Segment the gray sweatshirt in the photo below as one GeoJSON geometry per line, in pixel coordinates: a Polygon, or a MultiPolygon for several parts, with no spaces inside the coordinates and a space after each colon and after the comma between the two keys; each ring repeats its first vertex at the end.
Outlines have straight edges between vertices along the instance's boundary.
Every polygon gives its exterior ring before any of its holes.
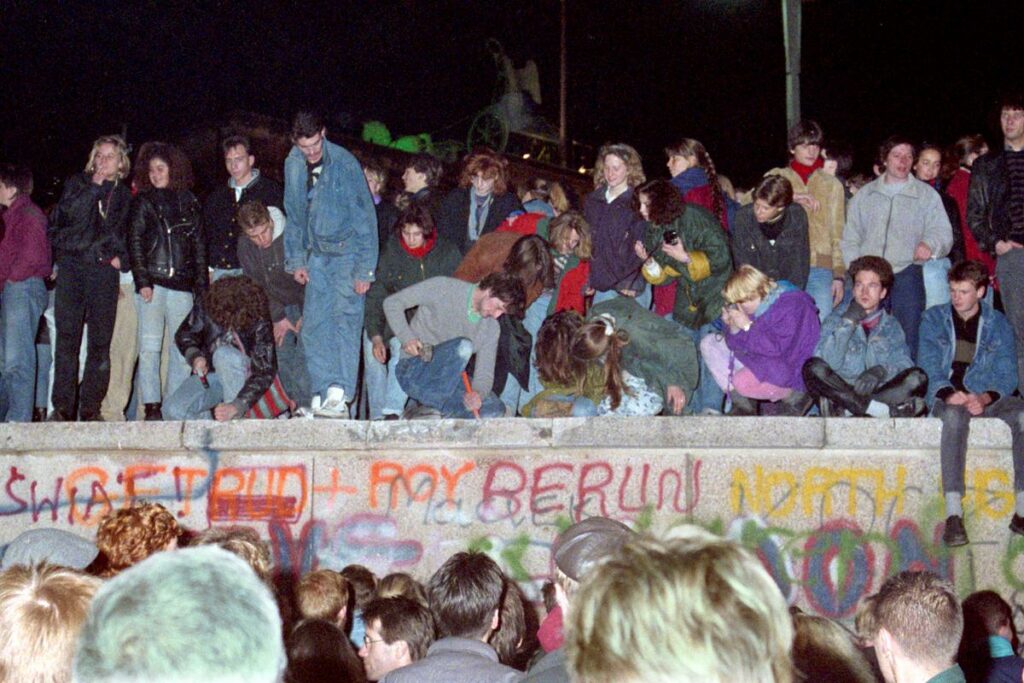
{"type": "MultiPolygon", "coordinates": [[[[471,341],[476,358],[472,387],[476,392],[485,397],[493,387],[495,361],[500,329],[497,319],[483,318],[473,323],[469,317],[471,297],[477,285],[448,277],[435,277],[396,292],[384,300],[383,307],[389,325],[403,345],[414,338],[433,346],[461,336],[471,341]],[[405,310],[418,307],[410,324],[406,322],[405,310]]],[[[403,350],[402,358],[409,357],[403,350]]]]}

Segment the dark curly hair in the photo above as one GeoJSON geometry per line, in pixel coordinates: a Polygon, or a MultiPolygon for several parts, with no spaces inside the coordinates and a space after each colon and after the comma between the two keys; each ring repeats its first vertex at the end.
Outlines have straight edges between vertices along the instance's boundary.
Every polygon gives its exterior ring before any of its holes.
{"type": "Polygon", "coordinates": [[[181,149],[168,143],[154,141],[145,143],[141,146],[135,163],[134,180],[137,189],[142,191],[154,188],[149,178],[150,162],[154,159],[159,159],[165,162],[169,168],[169,188],[173,190],[190,190],[194,182],[193,173],[190,161],[181,149]]]}
{"type": "Polygon", "coordinates": [[[202,300],[203,306],[210,319],[218,325],[238,331],[247,329],[262,320],[270,320],[268,297],[255,281],[245,276],[223,277],[213,283],[205,293],[202,300]]]}
{"type": "Polygon", "coordinates": [[[649,201],[649,222],[656,225],[668,225],[684,214],[686,206],[675,187],[667,181],[659,179],[647,182],[637,187],[632,200],[633,210],[637,215],[641,215],[640,210],[641,195],[646,195],[649,201]]]}

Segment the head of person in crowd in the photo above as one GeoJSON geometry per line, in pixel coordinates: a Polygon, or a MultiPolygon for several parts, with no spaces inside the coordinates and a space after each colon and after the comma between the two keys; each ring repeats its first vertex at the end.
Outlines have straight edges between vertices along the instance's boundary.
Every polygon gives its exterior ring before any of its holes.
{"type": "Polygon", "coordinates": [[[424,657],[435,636],[434,619],[429,609],[418,602],[402,596],[374,599],[366,605],[364,612],[366,631],[363,644],[358,654],[363,660],[367,679],[373,681],[379,680],[392,670],[403,667],[424,657]]]}
{"type": "Polygon", "coordinates": [[[840,179],[847,178],[853,166],[853,153],[852,148],[848,143],[837,141],[830,141],[822,148],[823,168],[824,171],[840,179]]]}
{"type": "Polygon", "coordinates": [[[33,190],[33,175],[31,170],[25,165],[4,163],[0,165],[0,206],[10,207],[16,198],[23,196],[29,197],[33,190]]]}
{"type": "Polygon", "coordinates": [[[593,174],[595,189],[604,186],[613,191],[623,190],[627,188],[634,188],[646,181],[640,155],[632,146],[622,143],[605,144],[599,149],[593,174]]]}
{"type": "Polygon", "coordinates": [[[1001,96],[999,103],[1000,126],[1003,134],[1005,144],[1017,149],[1024,145],[1024,92],[1010,91],[1001,96]]]}
{"type": "Polygon", "coordinates": [[[721,174],[720,173],[717,177],[719,187],[725,196],[735,201],[737,193],[733,183],[729,177],[721,174]]]}
{"type": "Polygon", "coordinates": [[[814,166],[819,160],[824,140],[824,135],[821,127],[815,120],[803,119],[794,124],[787,132],[787,146],[793,161],[804,166],[814,166]]]}
{"type": "Polygon", "coordinates": [[[557,606],[555,585],[553,581],[545,581],[541,589],[542,602],[546,613],[550,613],[557,606]]]}
{"type": "Polygon", "coordinates": [[[285,677],[285,683],[320,683],[326,681],[333,683],[361,683],[367,680],[360,660],[354,651],[343,631],[333,622],[317,619],[306,619],[297,623],[288,636],[286,643],[288,665],[285,677]]]}
{"type": "Polygon", "coordinates": [[[955,265],[947,274],[949,285],[951,304],[953,308],[962,319],[966,320],[974,316],[978,311],[985,296],[989,280],[989,274],[984,264],[973,260],[965,260],[955,265]]]}
{"type": "Polygon", "coordinates": [[[735,541],[720,538],[700,528],[686,525],[674,528],[662,536],[645,536],[629,541],[582,582],[572,603],[566,641],[569,669],[574,679],[591,683],[716,683],[792,682],[794,678],[790,656],[793,628],[782,593],[756,557],[735,541]]]}
{"type": "Polygon", "coordinates": [[[891,264],[884,258],[877,256],[870,255],[860,257],[851,262],[849,269],[849,274],[853,284],[853,298],[864,310],[870,316],[878,309],[892,287],[894,282],[894,276],[891,264]]]}
{"type": "Polygon", "coordinates": [[[916,151],[915,144],[907,137],[900,135],[893,135],[886,139],[880,146],[878,151],[877,162],[885,177],[884,182],[889,183],[902,183],[908,179],[914,162],[916,151]]]}
{"type": "Polygon", "coordinates": [[[592,255],[592,239],[590,226],[580,212],[571,210],[561,213],[550,221],[548,228],[548,241],[552,248],[560,255],[572,254],[581,260],[589,260],[592,255]]]}
{"type": "Polygon", "coordinates": [[[852,195],[855,195],[858,191],[872,180],[867,174],[861,173],[856,173],[849,177],[845,182],[846,187],[852,195]]]}
{"type": "MultiPolygon", "coordinates": [[[[630,391],[625,383],[622,372],[622,349],[629,344],[629,334],[624,330],[617,329],[615,319],[610,314],[603,314],[583,324],[575,335],[571,349],[572,356],[586,367],[593,363],[597,363],[603,368],[605,392],[610,398],[611,407],[614,411],[620,405],[623,394],[630,391]]],[[[577,379],[578,390],[582,393],[586,382],[586,370],[577,379]]]]}
{"type": "Polygon", "coordinates": [[[792,655],[793,666],[805,681],[828,681],[832,683],[875,683],[876,679],[869,660],[859,648],[854,635],[837,622],[820,616],[810,615],[798,611],[793,614],[794,636],[792,655]]]}
{"type": "Polygon", "coordinates": [[[215,545],[243,559],[260,579],[269,585],[272,579],[273,566],[270,548],[266,541],[261,538],[256,530],[249,527],[234,526],[230,527],[212,527],[197,534],[190,542],[189,546],[215,545]]]}
{"type": "Polygon", "coordinates": [[[431,249],[437,238],[436,223],[428,208],[420,204],[411,204],[401,212],[395,223],[395,229],[401,242],[407,250],[414,255],[427,252],[431,249]]]}
{"type": "Polygon", "coordinates": [[[526,296],[522,281],[519,277],[504,271],[487,275],[478,285],[478,289],[481,294],[479,306],[477,311],[482,317],[498,319],[505,314],[520,318],[524,315],[526,296]]]}
{"type": "Polygon", "coordinates": [[[323,159],[323,146],[326,139],[326,126],[323,118],[319,113],[307,110],[297,112],[292,121],[291,136],[292,141],[299,150],[308,164],[317,164],[323,159]]]}
{"type": "Polygon", "coordinates": [[[0,573],[0,680],[28,683],[66,683],[71,681],[72,661],[79,632],[86,618],[91,600],[102,583],[98,578],[87,576],[69,568],[43,563],[12,566],[0,573]]]}
{"type": "Polygon", "coordinates": [[[1016,659],[1015,654],[1020,646],[1013,620],[1013,609],[996,591],[982,590],[971,594],[964,599],[962,605],[964,628],[957,659],[969,680],[1001,680],[993,669],[998,665],[994,660],[1008,658],[1016,659]]]}
{"type": "Polygon", "coordinates": [[[858,605],[855,613],[854,622],[854,629],[862,647],[869,648],[874,648],[874,640],[878,631],[875,619],[874,610],[874,606],[877,599],[877,594],[872,594],[863,598],[858,605]]]}
{"type": "Polygon", "coordinates": [[[353,607],[359,611],[374,597],[378,581],[377,576],[369,569],[362,565],[352,564],[343,568],[340,573],[348,582],[350,588],[353,592],[354,598],[353,607]]]}
{"type": "Polygon", "coordinates": [[[724,190],[720,184],[715,164],[704,145],[698,140],[690,138],[682,138],[673,144],[665,148],[668,169],[673,179],[691,169],[700,169],[705,175],[712,194],[712,213],[719,218],[725,210],[724,190]]]}
{"type": "Polygon", "coordinates": [[[251,142],[247,136],[235,134],[223,139],[221,146],[227,171],[237,187],[245,187],[252,179],[255,162],[255,157],[252,151],[251,142]]]}
{"type": "Polygon", "coordinates": [[[460,552],[451,556],[432,576],[427,585],[428,600],[434,617],[439,637],[458,637],[486,642],[499,624],[499,613],[506,586],[505,577],[495,562],[481,552],[460,552]]]}
{"type": "Polygon", "coordinates": [[[953,666],[963,631],[963,615],[955,589],[951,583],[928,571],[904,571],[888,579],[879,590],[874,606],[876,634],[874,644],[883,676],[888,683],[908,681],[925,681],[953,666]]]}
{"type": "Polygon", "coordinates": [[[759,224],[771,224],[780,220],[787,207],[792,204],[794,194],[792,185],[787,179],[779,175],[772,174],[764,177],[755,188],[752,194],[753,205],[752,207],[755,218],[759,224]]]}
{"type": "Polygon", "coordinates": [[[979,134],[970,134],[958,138],[954,143],[951,149],[952,154],[956,159],[960,167],[969,169],[977,157],[981,156],[989,152],[989,147],[983,135],[979,134]]]}
{"type": "Polygon", "coordinates": [[[368,159],[362,162],[363,172],[367,182],[368,188],[375,202],[379,203],[386,190],[388,181],[388,172],[384,165],[379,161],[375,159],[368,159]]]}
{"type": "Polygon", "coordinates": [[[506,578],[505,589],[500,608],[498,628],[491,633],[488,642],[497,653],[499,662],[508,666],[522,669],[525,638],[527,633],[525,597],[517,584],[506,578]]]}
{"type": "Polygon", "coordinates": [[[265,292],[255,281],[245,276],[222,277],[211,284],[204,293],[202,299],[203,308],[213,322],[225,329],[247,330],[262,320],[270,320],[269,301],[265,292]]]}
{"type": "Polygon", "coordinates": [[[261,249],[268,249],[273,242],[275,229],[273,218],[268,208],[259,200],[245,201],[237,210],[237,223],[247,238],[261,249]]]}
{"type": "Polygon", "coordinates": [[[573,356],[573,344],[576,334],[583,325],[583,318],[576,311],[566,310],[555,313],[546,318],[539,329],[535,346],[536,356],[535,362],[540,380],[549,386],[574,387],[586,370],[586,362],[573,356]]]}
{"type": "Polygon", "coordinates": [[[82,629],[74,662],[74,680],[83,683],[110,683],[130,681],[161,683],[200,681],[211,683],[278,683],[284,671],[286,660],[277,606],[269,590],[241,559],[213,545],[158,554],[104,584],[93,599],[85,625],[82,629]]]}
{"type": "Polygon", "coordinates": [[[529,291],[536,288],[549,289],[554,286],[554,269],[553,260],[547,242],[542,238],[536,235],[525,235],[516,241],[505,260],[502,268],[504,272],[513,275],[521,281],[524,291],[529,291]]]}
{"type": "Polygon", "coordinates": [[[139,151],[135,165],[134,184],[139,191],[168,188],[173,191],[190,190],[193,184],[192,168],[187,156],[177,146],[162,142],[149,142],[142,145],[139,151]]]}
{"type": "Polygon", "coordinates": [[[62,529],[50,528],[38,528],[24,531],[14,538],[7,546],[0,563],[0,571],[19,565],[31,566],[40,562],[44,562],[55,565],[85,571],[96,559],[99,551],[95,543],[88,539],[62,529]]]}
{"type": "Polygon", "coordinates": [[[752,318],[760,305],[777,286],[778,283],[756,268],[748,264],[744,264],[735,270],[726,282],[723,292],[723,297],[727,306],[735,305],[744,311],[748,316],[752,318]]]}
{"type": "Polygon", "coordinates": [[[428,604],[425,587],[408,573],[396,572],[387,575],[380,580],[377,587],[375,599],[401,596],[415,601],[426,607],[428,604]]]}
{"type": "Polygon", "coordinates": [[[564,189],[560,183],[541,178],[533,178],[524,186],[520,197],[525,209],[529,212],[543,213],[551,217],[559,216],[570,209],[570,203],[564,189]]]}
{"type": "Polygon", "coordinates": [[[299,613],[303,619],[318,619],[331,622],[343,628],[347,621],[349,605],[355,601],[348,581],[338,572],[325,569],[320,569],[305,574],[298,583],[295,590],[295,597],[299,613]]]}
{"type": "Polygon", "coordinates": [[[636,538],[636,533],[623,523],[604,517],[590,517],[573,524],[557,536],[552,546],[552,560],[555,567],[554,578],[554,597],[564,617],[570,613],[572,603],[581,583],[602,561],[615,555],[627,542],[636,538]]]}
{"type": "Polygon", "coordinates": [[[934,186],[942,180],[941,175],[943,168],[943,150],[937,145],[930,143],[923,143],[917,153],[913,168],[914,174],[917,179],[934,186]]]}
{"type": "Polygon", "coordinates": [[[440,183],[443,173],[443,166],[437,158],[428,154],[421,153],[414,156],[406,165],[402,177],[405,193],[414,194],[424,189],[436,188],[440,183]]]}
{"type": "Polygon", "coordinates": [[[632,204],[634,211],[646,221],[655,225],[669,225],[685,212],[685,203],[675,188],[668,182],[661,179],[657,179],[641,184],[637,189],[633,196],[632,204]]]}
{"type": "Polygon", "coordinates": [[[182,531],[174,515],[158,503],[140,503],[113,511],[101,520],[96,537],[96,545],[106,558],[107,566],[103,576],[113,576],[159,552],[176,548],[182,531]]]}
{"type": "Polygon", "coordinates": [[[486,197],[492,195],[502,195],[508,191],[508,163],[506,159],[489,148],[475,148],[464,158],[459,181],[460,187],[467,188],[472,187],[472,191],[479,197],[486,197]]]}
{"type": "Polygon", "coordinates": [[[105,181],[118,181],[127,177],[131,169],[128,147],[124,139],[118,135],[104,135],[95,140],[91,149],[85,169],[86,173],[92,174],[94,180],[98,177],[105,181]]]}

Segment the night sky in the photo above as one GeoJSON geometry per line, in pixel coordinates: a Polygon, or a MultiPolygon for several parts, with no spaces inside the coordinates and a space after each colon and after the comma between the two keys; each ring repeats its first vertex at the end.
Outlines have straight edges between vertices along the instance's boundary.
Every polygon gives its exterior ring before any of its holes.
{"type": "MultiPolygon", "coordinates": [[[[92,138],[125,127],[134,146],[148,139],[174,139],[199,126],[219,123],[227,112],[244,109],[286,119],[300,106],[319,106],[338,127],[356,131],[363,120],[382,119],[395,134],[429,131],[463,140],[468,119],[491,101],[496,72],[484,43],[489,36],[498,38],[518,63],[531,56],[539,65],[547,119],[557,124],[559,13],[558,0],[433,2],[225,3],[0,0],[0,132],[0,159],[28,162],[41,174],[65,175],[82,167],[92,138]]],[[[742,185],[786,159],[783,44],[780,0],[688,0],[622,3],[569,0],[570,133],[576,139],[595,145],[612,140],[632,143],[642,151],[648,176],[666,175],[662,146],[683,135],[703,140],[721,171],[742,185]]],[[[869,168],[871,150],[893,131],[946,144],[962,133],[982,131],[994,142],[998,128],[991,106],[998,91],[1024,83],[1019,31],[1024,2],[813,1],[804,4],[802,114],[819,120],[828,136],[846,140],[858,150],[857,166],[869,168]]]]}

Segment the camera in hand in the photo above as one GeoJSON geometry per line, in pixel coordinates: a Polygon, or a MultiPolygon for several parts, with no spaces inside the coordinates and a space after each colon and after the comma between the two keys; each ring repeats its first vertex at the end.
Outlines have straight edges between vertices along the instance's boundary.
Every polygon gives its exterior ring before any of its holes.
{"type": "Polygon", "coordinates": [[[666,230],[663,234],[663,241],[665,244],[674,245],[679,243],[679,236],[677,230],[666,230]]]}

